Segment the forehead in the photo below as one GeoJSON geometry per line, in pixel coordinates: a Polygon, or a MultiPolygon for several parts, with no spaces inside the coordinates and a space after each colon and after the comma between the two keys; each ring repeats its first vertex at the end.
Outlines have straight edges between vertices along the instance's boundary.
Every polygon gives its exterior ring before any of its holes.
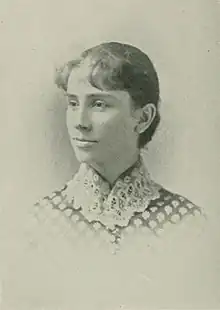
{"type": "Polygon", "coordinates": [[[68,80],[67,91],[68,94],[72,94],[78,96],[82,95],[97,94],[112,96],[117,98],[121,100],[130,100],[130,97],[128,92],[127,91],[119,90],[102,90],[97,88],[90,84],[89,80],[88,78],[91,73],[92,67],[91,62],[87,61],[85,61],[77,67],[73,68],[71,72],[68,80]]]}
{"type": "Polygon", "coordinates": [[[80,82],[84,82],[88,80],[88,76],[91,74],[92,68],[92,64],[91,60],[87,59],[85,59],[77,66],[73,68],[70,74],[69,81],[70,82],[72,82],[71,79],[75,80],[75,83],[77,80],[78,84],[80,82]]]}
{"type": "Polygon", "coordinates": [[[81,90],[87,91],[92,90],[97,92],[101,92],[100,90],[92,86],[89,82],[88,78],[91,72],[92,68],[90,63],[87,62],[89,61],[85,61],[78,66],[72,69],[68,80],[67,91],[68,93],[72,93],[76,94],[78,92],[83,91],[81,90]]]}

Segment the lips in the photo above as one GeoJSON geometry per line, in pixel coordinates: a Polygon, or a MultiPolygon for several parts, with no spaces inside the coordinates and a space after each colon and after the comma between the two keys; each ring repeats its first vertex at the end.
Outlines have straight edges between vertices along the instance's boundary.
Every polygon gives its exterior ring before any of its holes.
{"type": "Polygon", "coordinates": [[[99,142],[97,140],[93,140],[84,138],[72,138],[76,141],[83,142],[88,142],[95,143],[99,142]]]}
{"type": "Polygon", "coordinates": [[[85,138],[80,139],[82,138],[76,138],[72,139],[74,140],[76,146],[80,148],[90,148],[95,145],[98,141],[97,140],[83,139],[85,138]]]}

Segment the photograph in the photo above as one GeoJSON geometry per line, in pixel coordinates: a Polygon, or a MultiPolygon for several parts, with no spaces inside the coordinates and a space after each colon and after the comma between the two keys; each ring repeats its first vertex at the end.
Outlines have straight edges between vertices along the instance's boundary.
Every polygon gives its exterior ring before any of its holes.
{"type": "Polygon", "coordinates": [[[0,61],[1,135],[2,154],[1,167],[0,244],[0,308],[4,310],[108,310],[181,309],[220,309],[220,217],[218,193],[220,184],[219,101],[220,90],[218,86],[220,75],[218,1],[200,1],[124,0],[120,2],[95,0],[53,2],[49,0],[30,3],[25,0],[4,0],[0,6],[1,57],[0,61]]]}

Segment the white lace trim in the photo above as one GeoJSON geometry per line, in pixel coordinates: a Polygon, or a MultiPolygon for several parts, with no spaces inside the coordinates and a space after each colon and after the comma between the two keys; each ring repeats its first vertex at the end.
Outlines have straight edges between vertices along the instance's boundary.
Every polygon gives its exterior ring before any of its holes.
{"type": "Polygon", "coordinates": [[[150,178],[145,166],[142,161],[139,161],[129,173],[118,179],[111,190],[108,183],[93,169],[85,164],[81,165],[79,170],[72,180],[68,183],[65,191],[68,202],[73,204],[73,208],[81,211],[81,212],[89,222],[98,221],[110,229],[115,229],[117,225],[121,227],[127,226],[134,213],[144,211],[152,200],[159,198],[159,190],[160,186],[153,182],[150,178]]]}

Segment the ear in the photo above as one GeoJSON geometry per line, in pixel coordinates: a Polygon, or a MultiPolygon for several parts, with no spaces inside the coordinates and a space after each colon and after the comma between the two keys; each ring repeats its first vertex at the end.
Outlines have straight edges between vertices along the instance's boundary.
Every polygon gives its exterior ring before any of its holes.
{"type": "Polygon", "coordinates": [[[141,113],[138,124],[137,123],[136,131],[140,134],[146,131],[150,126],[155,117],[156,113],[156,108],[154,104],[150,103],[146,104],[141,110],[141,113]]]}

